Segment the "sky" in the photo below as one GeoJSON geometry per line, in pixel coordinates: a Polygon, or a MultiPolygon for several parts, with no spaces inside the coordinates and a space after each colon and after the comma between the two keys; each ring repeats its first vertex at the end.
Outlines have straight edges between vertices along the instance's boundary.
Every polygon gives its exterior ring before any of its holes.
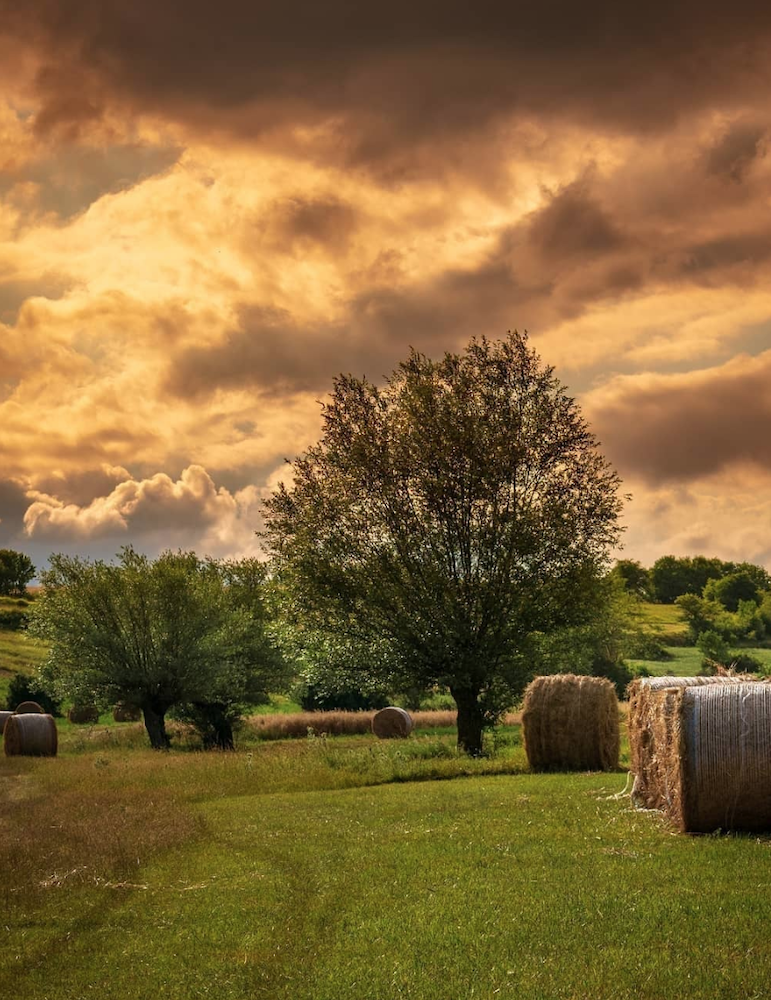
{"type": "Polygon", "coordinates": [[[380,382],[413,347],[434,357],[463,347],[471,337],[521,330],[574,396],[628,493],[623,556],[651,565],[661,554],[704,554],[771,565],[771,6],[737,0],[730,4],[542,0],[537,4],[457,0],[393,0],[385,6],[340,0],[217,0],[0,0],[0,547],[20,549],[41,567],[51,551],[109,558],[128,542],[151,554],[179,547],[222,558],[260,554],[261,501],[285,474],[285,463],[319,439],[320,404],[340,371],[380,382]]]}

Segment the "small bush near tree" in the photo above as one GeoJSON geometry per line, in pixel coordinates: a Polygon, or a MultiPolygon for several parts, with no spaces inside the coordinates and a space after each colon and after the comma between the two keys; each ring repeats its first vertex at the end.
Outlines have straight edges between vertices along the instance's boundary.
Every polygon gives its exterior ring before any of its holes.
{"type": "Polygon", "coordinates": [[[20,703],[27,701],[37,702],[48,714],[58,717],[62,715],[60,699],[50,694],[48,689],[42,685],[40,681],[33,677],[21,674],[16,674],[9,683],[6,709],[13,712],[20,703]]]}

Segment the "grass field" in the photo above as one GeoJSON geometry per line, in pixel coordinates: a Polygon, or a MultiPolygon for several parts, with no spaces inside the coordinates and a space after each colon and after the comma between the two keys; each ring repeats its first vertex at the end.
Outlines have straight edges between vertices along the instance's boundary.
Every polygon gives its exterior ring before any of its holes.
{"type": "Polygon", "coordinates": [[[497,757],[473,761],[457,757],[448,739],[425,736],[385,744],[363,737],[271,743],[238,754],[158,753],[108,746],[84,755],[67,749],[57,760],[4,759],[0,765],[0,902],[3,912],[0,961],[13,996],[30,1000],[73,1000],[98,994],[106,998],[295,998],[301,1000],[512,998],[766,998],[771,974],[771,841],[755,837],[687,837],[674,834],[657,814],[636,812],[622,795],[627,774],[529,775],[515,726],[497,757]]]}

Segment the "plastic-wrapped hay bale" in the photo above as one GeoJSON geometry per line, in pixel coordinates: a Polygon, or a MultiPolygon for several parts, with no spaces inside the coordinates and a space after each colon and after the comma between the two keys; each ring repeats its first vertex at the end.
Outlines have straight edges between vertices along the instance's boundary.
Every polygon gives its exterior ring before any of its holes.
{"type": "Polygon", "coordinates": [[[695,687],[741,683],[742,679],[729,676],[689,677],[666,677],[639,678],[629,685],[629,711],[627,721],[630,751],[630,769],[634,776],[632,799],[639,805],[649,808],[662,808],[664,802],[661,769],[662,764],[659,758],[660,745],[653,722],[654,710],[652,697],[656,692],[671,688],[695,687]]]}
{"type": "Polygon", "coordinates": [[[618,767],[620,746],[618,702],[613,684],[604,678],[566,674],[538,677],[527,687],[523,706],[522,723],[525,748],[531,770],[612,770],[618,767]]]}
{"type": "Polygon", "coordinates": [[[6,722],[4,732],[4,751],[7,756],[56,756],[58,745],[58,735],[55,721],[51,715],[32,713],[14,714],[6,722]]]}
{"type": "Polygon", "coordinates": [[[142,716],[142,710],[138,706],[130,705],[126,703],[119,703],[114,707],[113,714],[113,719],[117,722],[132,722],[139,721],[142,716]]]}
{"type": "Polygon", "coordinates": [[[0,711],[0,734],[3,734],[5,724],[8,718],[12,716],[14,713],[10,711],[0,711]]]}
{"type": "Polygon", "coordinates": [[[389,706],[375,713],[372,720],[372,732],[380,738],[386,738],[407,737],[412,730],[412,718],[408,712],[400,707],[389,706]]]}
{"type": "Polygon", "coordinates": [[[718,829],[755,831],[771,829],[771,685],[754,682],[741,682],[736,684],[681,687],[661,690],[653,694],[653,722],[661,748],[660,753],[666,814],[685,832],[711,832],[718,829]]]}
{"type": "Polygon", "coordinates": [[[33,701],[24,701],[17,706],[14,714],[45,714],[43,708],[37,703],[33,701]]]}

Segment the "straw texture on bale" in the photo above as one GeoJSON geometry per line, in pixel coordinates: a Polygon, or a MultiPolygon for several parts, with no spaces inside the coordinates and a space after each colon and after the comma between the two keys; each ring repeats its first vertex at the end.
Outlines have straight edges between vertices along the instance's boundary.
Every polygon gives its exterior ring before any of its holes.
{"type": "Polygon", "coordinates": [[[528,761],[532,770],[613,770],[619,766],[620,739],[618,702],[613,684],[604,678],[566,674],[538,677],[528,687],[525,694],[522,717],[523,737],[528,761]]]}
{"type": "Polygon", "coordinates": [[[33,701],[24,701],[17,706],[14,714],[30,714],[34,713],[41,714],[45,714],[43,708],[37,703],[33,701]]]}
{"type": "Polygon", "coordinates": [[[412,718],[408,712],[400,707],[389,706],[375,713],[372,719],[372,732],[380,738],[403,738],[408,736],[412,730],[413,726],[412,718]]]}
{"type": "Polygon", "coordinates": [[[628,689],[629,696],[628,729],[630,753],[630,769],[635,778],[631,797],[637,805],[647,808],[660,809],[664,804],[662,765],[659,754],[662,745],[659,738],[659,729],[663,724],[659,717],[659,708],[654,706],[653,696],[656,692],[672,688],[697,687],[740,683],[742,679],[730,676],[682,677],[666,677],[641,678],[632,682],[628,689]]]}
{"type": "Polygon", "coordinates": [[[742,682],[737,684],[692,686],[660,689],[653,693],[653,723],[659,748],[659,769],[664,811],[683,832],[710,832],[719,830],[771,831],[771,686],[755,682],[742,682]]]}
{"type": "Polygon", "coordinates": [[[139,721],[142,716],[142,711],[139,707],[122,703],[118,703],[114,708],[113,713],[114,722],[132,722],[139,721]]]}
{"type": "Polygon", "coordinates": [[[6,756],[56,756],[58,744],[58,735],[55,721],[51,715],[33,713],[13,714],[7,721],[4,730],[4,748],[6,756]]]}
{"type": "Polygon", "coordinates": [[[5,724],[8,718],[12,716],[15,713],[8,711],[0,711],[0,734],[2,734],[4,729],[5,724]]]}
{"type": "Polygon", "coordinates": [[[78,724],[92,724],[98,722],[99,716],[99,711],[97,707],[93,705],[78,705],[72,707],[68,713],[68,718],[71,723],[78,724]]]}

